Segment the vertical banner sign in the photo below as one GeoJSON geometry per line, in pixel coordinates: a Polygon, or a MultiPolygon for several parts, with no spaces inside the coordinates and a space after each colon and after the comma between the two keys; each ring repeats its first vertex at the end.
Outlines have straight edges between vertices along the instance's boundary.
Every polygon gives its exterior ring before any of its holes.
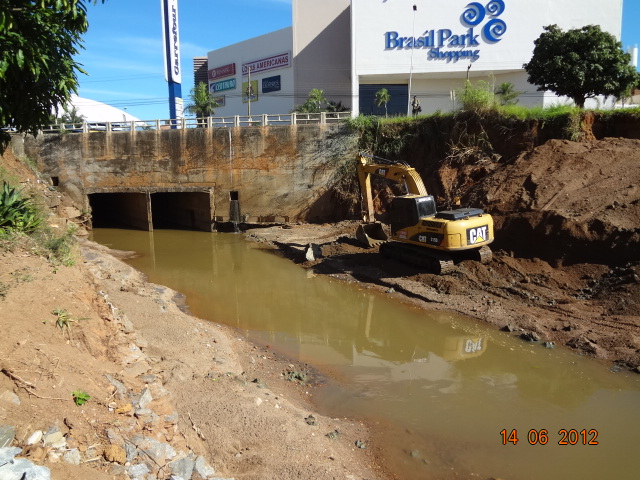
{"type": "Polygon", "coordinates": [[[165,79],[168,83],[169,89],[169,97],[170,119],[176,119],[183,118],[183,102],[181,88],[181,70],[178,19],[178,0],[160,0],[162,17],[164,55],[165,79]]]}
{"type": "Polygon", "coordinates": [[[248,101],[254,102],[258,100],[258,80],[251,80],[250,84],[247,82],[242,82],[242,87],[243,103],[247,103],[248,101]],[[251,95],[249,100],[249,92],[251,95]],[[249,84],[251,88],[249,91],[249,84]]]}

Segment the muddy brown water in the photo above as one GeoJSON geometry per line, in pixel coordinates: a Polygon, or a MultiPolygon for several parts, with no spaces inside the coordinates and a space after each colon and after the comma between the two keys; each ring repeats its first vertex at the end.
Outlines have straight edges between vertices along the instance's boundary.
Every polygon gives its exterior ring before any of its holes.
{"type": "Polygon", "coordinates": [[[151,282],[165,285],[185,294],[190,310],[199,317],[239,328],[249,340],[268,345],[331,376],[327,384],[312,391],[318,409],[329,416],[362,419],[372,425],[377,443],[382,446],[385,465],[401,479],[500,478],[511,480],[622,479],[640,479],[640,376],[624,372],[613,373],[604,364],[560,348],[551,349],[518,340],[514,335],[489,329],[472,320],[453,314],[425,311],[402,303],[397,298],[309,272],[237,234],[160,230],[149,232],[96,228],[92,239],[111,248],[136,251],[141,255],[127,262],[148,275],[151,282]]]}

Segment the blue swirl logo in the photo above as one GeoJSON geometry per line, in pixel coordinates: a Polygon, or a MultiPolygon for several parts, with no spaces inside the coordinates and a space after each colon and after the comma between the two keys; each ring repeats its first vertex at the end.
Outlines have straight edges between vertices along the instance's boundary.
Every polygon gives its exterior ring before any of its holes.
{"type": "Polygon", "coordinates": [[[479,25],[488,17],[492,18],[482,27],[482,35],[485,40],[490,43],[495,43],[501,40],[501,36],[507,31],[507,25],[503,20],[498,18],[505,10],[505,5],[504,0],[491,0],[485,6],[477,2],[472,2],[467,5],[465,10],[461,16],[462,23],[470,27],[474,27],[479,25]]]}
{"type": "Polygon", "coordinates": [[[501,39],[500,37],[506,32],[507,28],[506,24],[503,20],[495,18],[491,20],[484,25],[483,30],[483,35],[488,42],[494,43],[500,41],[501,39]]]}
{"type": "Polygon", "coordinates": [[[505,9],[505,5],[503,0],[492,0],[486,5],[486,9],[492,17],[496,17],[501,15],[504,11],[505,9]]]}
{"type": "Polygon", "coordinates": [[[465,10],[462,15],[462,21],[470,26],[476,26],[480,24],[484,19],[486,14],[486,10],[484,6],[477,2],[473,2],[468,4],[465,10]]]}

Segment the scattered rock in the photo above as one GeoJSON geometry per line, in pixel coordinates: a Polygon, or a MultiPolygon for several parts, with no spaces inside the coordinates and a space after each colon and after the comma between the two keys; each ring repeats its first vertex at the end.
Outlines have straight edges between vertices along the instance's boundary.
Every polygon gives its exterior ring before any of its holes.
{"type": "Polygon", "coordinates": [[[138,404],[139,408],[144,409],[153,401],[153,397],[149,388],[145,388],[142,393],[140,399],[138,400],[138,404]]]}
{"type": "Polygon", "coordinates": [[[322,253],[321,249],[317,244],[311,243],[306,247],[305,254],[305,259],[308,261],[314,261],[318,259],[322,258],[322,253]]]}
{"type": "Polygon", "coordinates": [[[16,430],[14,426],[4,425],[0,425],[0,448],[6,447],[10,445],[14,439],[16,430]]]}
{"type": "Polygon", "coordinates": [[[50,470],[46,467],[35,465],[30,461],[26,459],[14,457],[22,452],[21,448],[13,447],[0,448],[0,479],[7,480],[20,480],[24,479],[31,480],[51,480],[50,470]]]}
{"type": "Polygon", "coordinates": [[[206,461],[203,456],[198,456],[195,461],[194,469],[196,473],[205,479],[210,477],[216,473],[215,469],[209,465],[206,461]]]}
{"type": "Polygon", "coordinates": [[[81,462],[81,455],[80,451],[76,448],[74,448],[67,451],[63,454],[63,461],[67,463],[75,465],[79,465],[81,462]]]}
{"type": "Polygon", "coordinates": [[[339,431],[337,429],[335,430],[330,432],[325,435],[327,437],[332,440],[337,439],[339,435],[339,431]]]}
{"type": "Polygon", "coordinates": [[[536,342],[540,341],[540,337],[537,333],[533,332],[525,332],[518,336],[520,338],[525,341],[530,342],[536,342]]]}
{"type": "Polygon", "coordinates": [[[62,432],[58,431],[47,434],[47,435],[44,436],[44,446],[50,446],[64,439],[62,432]]]}
{"type": "Polygon", "coordinates": [[[195,465],[195,460],[190,457],[185,457],[174,461],[170,463],[170,467],[172,474],[182,479],[190,479],[192,475],[195,465]]]}

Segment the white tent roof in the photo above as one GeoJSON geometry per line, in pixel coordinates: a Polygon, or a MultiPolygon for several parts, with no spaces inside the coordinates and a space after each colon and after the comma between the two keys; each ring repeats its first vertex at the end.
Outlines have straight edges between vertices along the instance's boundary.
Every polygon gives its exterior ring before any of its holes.
{"type": "MultiPolygon", "coordinates": [[[[122,110],[104,103],[89,99],[80,97],[72,94],[70,103],[76,110],[79,115],[83,116],[87,123],[110,122],[139,121],[139,119],[122,110]]],[[[58,113],[59,116],[63,115],[64,111],[61,108],[58,113]]]]}

